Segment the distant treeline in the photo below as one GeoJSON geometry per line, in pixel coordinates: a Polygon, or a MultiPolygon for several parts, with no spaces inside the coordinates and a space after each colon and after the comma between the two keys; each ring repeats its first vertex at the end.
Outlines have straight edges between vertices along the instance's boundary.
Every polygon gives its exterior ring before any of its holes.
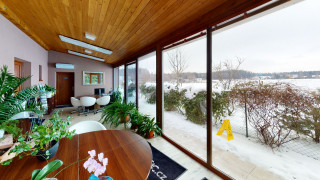
{"type": "MultiPolygon", "coordinates": [[[[232,73],[232,78],[235,79],[251,79],[255,78],[266,79],[303,79],[320,78],[320,71],[295,71],[289,72],[269,73],[254,73],[249,71],[241,70],[236,70],[232,72],[231,71],[227,71],[213,72],[213,79],[215,80],[219,79],[218,72],[221,78],[224,79],[229,79],[229,77],[232,73]]],[[[189,73],[182,73],[181,76],[182,79],[187,79],[191,80],[196,79],[206,79],[206,73],[187,72],[189,73]]],[[[165,80],[174,79],[174,75],[172,74],[164,74],[164,78],[165,80]]]]}

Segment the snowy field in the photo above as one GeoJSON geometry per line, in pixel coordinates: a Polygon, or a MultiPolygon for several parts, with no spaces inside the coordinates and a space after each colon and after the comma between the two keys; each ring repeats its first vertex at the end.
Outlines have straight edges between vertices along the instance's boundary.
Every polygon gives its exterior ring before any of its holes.
{"type": "MultiPolygon", "coordinates": [[[[237,110],[231,117],[224,117],[230,119],[232,128],[234,133],[234,140],[228,141],[222,136],[218,136],[216,135],[218,127],[213,126],[213,152],[217,152],[221,150],[229,152],[233,154],[242,161],[247,162],[278,175],[284,179],[293,179],[309,180],[320,179],[320,174],[318,171],[320,168],[320,159],[315,158],[320,154],[320,144],[317,144],[311,141],[300,140],[286,144],[281,148],[273,151],[268,147],[258,142],[255,136],[253,127],[249,126],[249,138],[245,138],[245,131],[244,114],[241,110],[237,110]],[[313,157],[305,155],[308,150],[310,150],[314,153],[313,157]],[[308,143],[308,147],[304,145],[308,143]]],[[[198,125],[193,123],[177,112],[170,112],[164,111],[164,132],[171,138],[201,158],[206,159],[206,125],[198,125]]],[[[289,79],[287,80],[263,80],[264,84],[279,82],[287,82],[303,88],[314,91],[320,88],[320,79],[289,79]]],[[[186,97],[192,97],[192,94],[206,89],[206,83],[182,83],[182,88],[188,90],[186,97]]],[[[139,108],[142,113],[148,114],[155,118],[156,115],[156,106],[151,104],[146,103],[145,99],[141,95],[139,103],[139,108]]],[[[218,161],[216,161],[215,166],[230,175],[234,177],[232,170],[218,161]]],[[[221,91],[219,88],[218,81],[214,81],[213,84],[214,91],[221,91]]],[[[171,84],[165,83],[164,91],[168,91],[167,86],[175,87],[171,84]]],[[[213,153],[214,159],[218,156],[219,153],[213,153]]],[[[239,175],[237,179],[243,179],[239,175]]],[[[244,168],[239,165],[239,169],[244,168]]],[[[148,85],[154,85],[152,82],[148,85]]],[[[237,166],[235,163],[233,167],[237,166]]]]}

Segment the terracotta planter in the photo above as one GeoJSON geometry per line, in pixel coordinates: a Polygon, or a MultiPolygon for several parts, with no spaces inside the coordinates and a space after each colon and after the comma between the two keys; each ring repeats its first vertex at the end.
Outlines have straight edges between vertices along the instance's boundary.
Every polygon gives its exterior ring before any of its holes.
{"type": "Polygon", "coordinates": [[[151,132],[147,134],[146,137],[148,139],[150,139],[154,137],[155,136],[154,131],[149,131],[151,132]]]}
{"type": "Polygon", "coordinates": [[[126,117],[122,116],[121,119],[122,123],[127,122],[128,122],[130,117],[128,113],[126,117]]]}

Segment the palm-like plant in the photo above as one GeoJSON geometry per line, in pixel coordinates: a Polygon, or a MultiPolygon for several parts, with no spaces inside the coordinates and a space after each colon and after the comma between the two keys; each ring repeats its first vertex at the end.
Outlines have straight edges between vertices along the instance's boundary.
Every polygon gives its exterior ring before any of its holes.
{"type": "Polygon", "coordinates": [[[141,124],[139,128],[138,134],[139,132],[139,134],[148,138],[151,138],[155,135],[153,134],[160,135],[161,135],[161,129],[158,125],[158,124],[155,120],[155,118],[150,118],[149,116],[145,116],[144,120],[141,124]]]}
{"type": "Polygon", "coordinates": [[[136,109],[135,108],[135,104],[133,103],[128,103],[128,104],[123,101],[117,101],[112,104],[107,106],[103,109],[102,114],[100,121],[104,123],[110,123],[110,124],[115,126],[116,127],[123,122],[124,122],[125,128],[127,123],[126,120],[127,116],[131,114],[132,110],[136,109]]]}
{"type": "Polygon", "coordinates": [[[24,77],[20,78],[21,77],[16,77],[12,74],[8,72],[7,66],[3,66],[0,71],[0,124],[10,119],[17,114],[21,112],[31,111],[37,114],[43,114],[44,112],[39,104],[32,102],[27,105],[25,102],[34,97],[38,96],[40,92],[40,88],[36,86],[26,88],[20,91],[17,91],[18,87],[31,77],[31,76],[24,77]]]}

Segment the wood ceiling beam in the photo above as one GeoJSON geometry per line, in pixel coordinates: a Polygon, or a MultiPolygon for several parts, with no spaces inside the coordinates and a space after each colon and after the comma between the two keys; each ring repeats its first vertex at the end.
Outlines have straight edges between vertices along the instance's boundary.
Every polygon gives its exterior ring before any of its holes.
{"type": "Polygon", "coordinates": [[[46,50],[50,50],[50,49],[47,44],[46,44],[34,33],[33,32],[22,20],[15,15],[12,10],[10,10],[1,0],[0,2],[0,13],[4,16],[11,22],[14,24],[22,31],[46,50]]]}

